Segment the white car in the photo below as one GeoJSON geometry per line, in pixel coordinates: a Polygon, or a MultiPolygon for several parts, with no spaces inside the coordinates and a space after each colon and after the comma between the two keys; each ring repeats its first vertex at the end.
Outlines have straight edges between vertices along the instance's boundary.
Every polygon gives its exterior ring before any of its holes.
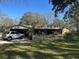
{"type": "Polygon", "coordinates": [[[2,36],[3,39],[6,40],[10,40],[18,38],[23,38],[25,35],[16,31],[7,31],[9,32],[5,32],[2,36]]]}

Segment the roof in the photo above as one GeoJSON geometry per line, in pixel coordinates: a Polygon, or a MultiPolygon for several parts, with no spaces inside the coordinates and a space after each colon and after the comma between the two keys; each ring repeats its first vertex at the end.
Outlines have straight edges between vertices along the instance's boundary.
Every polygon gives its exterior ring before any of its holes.
{"type": "Polygon", "coordinates": [[[7,28],[16,29],[25,29],[32,28],[32,26],[30,25],[14,25],[10,27],[7,28]]]}
{"type": "Polygon", "coordinates": [[[59,27],[53,27],[55,28],[47,27],[42,27],[36,26],[35,29],[62,29],[59,27]]]}

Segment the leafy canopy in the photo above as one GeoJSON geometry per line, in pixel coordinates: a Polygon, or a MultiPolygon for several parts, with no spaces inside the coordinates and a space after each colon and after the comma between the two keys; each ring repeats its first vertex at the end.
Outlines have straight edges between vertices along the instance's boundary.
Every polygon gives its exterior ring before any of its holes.
{"type": "Polygon", "coordinates": [[[49,3],[51,3],[53,7],[52,10],[55,10],[55,15],[56,17],[58,12],[63,12],[66,7],[70,5],[75,7],[76,3],[79,3],[79,0],[49,0],[49,3]]]}

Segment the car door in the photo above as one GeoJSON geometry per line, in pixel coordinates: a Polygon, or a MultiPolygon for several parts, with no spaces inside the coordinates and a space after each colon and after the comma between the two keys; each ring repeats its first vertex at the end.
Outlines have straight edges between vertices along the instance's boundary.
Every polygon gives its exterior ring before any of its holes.
{"type": "Polygon", "coordinates": [[[16,31],[15,31],[13,37],[16,38],[20,38],[24,35],[20,33],[16,31]]]}
{"type": "Polygon", "coordinates": [[[23,36],[24,35],[16,31],[14,31],[12,32],[11,33],[12,38],[19,38],[23,36]]]}
{"type": "Polygon", "coordinates": [[[15,38],[20,38],[20,36],[21,36],[19,32],[15,31],[17,32],[13,32],[15,33],[15,38]]]}
{"type": "Polygon", "coordinates": [[[11,31],[10,35],[12,38],[16,38],[16,35],[14,31],[11,31]]]}

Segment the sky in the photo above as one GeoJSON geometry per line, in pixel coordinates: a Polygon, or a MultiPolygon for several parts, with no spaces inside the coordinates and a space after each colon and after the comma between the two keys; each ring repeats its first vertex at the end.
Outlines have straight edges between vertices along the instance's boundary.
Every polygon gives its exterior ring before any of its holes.
{"type": "Polygon", "coordinates": [[[48,0],[43,1],[45,0],[26,0],[28,1],[23,0],[25,1],[20,1],[20,3],[16,2],[17,3],[12,2],[14,3],[4,4],[0,4],[0,10],[2,11],[9,16],[10,16],[14,19],[21,16],[26,12],[34,12],[45,13],[49,13],[51,10],[51,6],[48,2],[48,0]],[[25,2],[26,2],[26,3],[25,4],[25,2]]]}
{"type": "MultiPolygon", "coordinates": [[[[45,14],[51,13],[52,10],[51,10],[52,9],[52,6],[49,4],[49,0],[16,0],[17,2],[14,2],[14,0],[10,0],[10,2],[13,1],[13,3],[7,3],[5,2],[5,3],[2,3],[0,4],[0,11],[4,12],[5,14],[12,18],[12,19],[18,19],[21,18],[25,12],[38,12],[38,13],[41,13],[45,15],[45,14]]],[[[59,17],[62,18],[62,16],[59,17]]],[[[9,1],[9,0],[8,0],[9,1]]]]}

